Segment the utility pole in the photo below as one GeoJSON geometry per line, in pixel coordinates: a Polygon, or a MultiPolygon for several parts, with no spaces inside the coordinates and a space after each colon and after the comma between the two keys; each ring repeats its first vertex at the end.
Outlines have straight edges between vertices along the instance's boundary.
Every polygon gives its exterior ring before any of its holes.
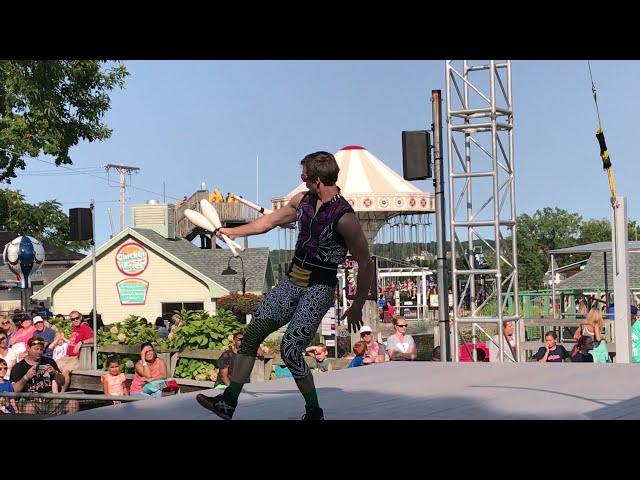
{"type": "MultiPolygon", "coordinates": [[[[437,268],[439,311],[441,362],[450,362],[452,357],[450,336],[448,290],[448,284],[446,260],[446,215],[444,193],[444,180],[442,150],[442,126],[441,103],[441,90],[432,90],[432,106],[434,161],[434,178],[433,182],[435,189],[436,217],[437,259],[437,268]]],[[[452,257],[452,262],[456,261],[452,257]]]]}
{"type": "Polygon", "coordinates": [[[110,168],[118,171],[119,175],[120,197],[119,196],[120,219],[120,231],[124,230],[125,226],[125,190],[126,186],[125,177],[125,173],[137,172],[140,170],[138,167],[134,167],[116,164],[108,164],[104,166],[108,172],[110,168]]]}

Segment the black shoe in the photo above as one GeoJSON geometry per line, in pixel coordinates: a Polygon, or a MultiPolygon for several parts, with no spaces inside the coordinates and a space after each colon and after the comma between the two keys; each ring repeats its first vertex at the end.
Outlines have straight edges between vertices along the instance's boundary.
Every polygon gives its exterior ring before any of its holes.
{"type": "Polygon", "coordinates": [[[315,407],[305,406],[306,412],[304,416],[303,414],[302,420],[324,420],[323,410],[319,407],[315,407]]]}
{"type": "Polygon", "coordinates": [[[214,413],[225,420],[231,420],[237,405],[232,405],[223,393],[214,397],[209,397],[202,394],[197,394],[196,399],[200,405],[214,413]]]}

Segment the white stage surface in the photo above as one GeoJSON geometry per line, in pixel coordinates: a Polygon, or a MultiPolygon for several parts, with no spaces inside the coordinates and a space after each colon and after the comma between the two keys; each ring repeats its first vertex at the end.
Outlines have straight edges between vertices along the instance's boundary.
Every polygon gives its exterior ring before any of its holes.
{"type": "MultiPolygon", "coordinates": [[[[434,362],[392,362],[314,375],[318,396],[327,420],[403,420],[554,419],[640,419],[640,365],[610,364],[501,364],[479,363],[445,364],[434,362]]],[[[217,416],[197,404],[194,392],[160,399],[152,399],[90,410],[56,418],[70,420],[219,420],[217,416]]],[[[234,420],[299,420],[304,412],[304,401],[291,378],[245,385],[234,420]]],[[[215,395],[221,391],[204,390],[205,395],[215,395]]]]}

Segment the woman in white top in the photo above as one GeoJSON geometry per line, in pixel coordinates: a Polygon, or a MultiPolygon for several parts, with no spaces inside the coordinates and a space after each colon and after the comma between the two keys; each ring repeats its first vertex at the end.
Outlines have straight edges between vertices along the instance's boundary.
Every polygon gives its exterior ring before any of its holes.
{"type": "Polygon", "coordinates": [[[574,339],[578,340],[582,336],[592,336],[596,345],[603,337],[601,332],[604,324],[602,313],[598,308],[592,308],[589,313],[585,321],[579,327],[574,335],[574,339]]]}
{"type": "Polygon", "coordinates": [[[4,380],[9,380],[12,367],[16,364],[18,360],[18,356],[12,348],[8,346],[7,338],[6,334],[2,331],[0,331],[0,357],[6,361],[8,367],[5,373],[4,380]]]}

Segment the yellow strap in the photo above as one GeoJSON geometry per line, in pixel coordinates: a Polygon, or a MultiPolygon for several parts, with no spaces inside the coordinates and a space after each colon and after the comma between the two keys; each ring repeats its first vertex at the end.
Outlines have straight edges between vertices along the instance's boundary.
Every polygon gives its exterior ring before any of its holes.
{"type": "Polygon", "coordinates": [[[607,168],[608,179],[612,200],[616,201],[615,200],[617,197],[616,193],[615,182],[613,174],[613,170],[611,166],[608,170],[607,168]]]}

